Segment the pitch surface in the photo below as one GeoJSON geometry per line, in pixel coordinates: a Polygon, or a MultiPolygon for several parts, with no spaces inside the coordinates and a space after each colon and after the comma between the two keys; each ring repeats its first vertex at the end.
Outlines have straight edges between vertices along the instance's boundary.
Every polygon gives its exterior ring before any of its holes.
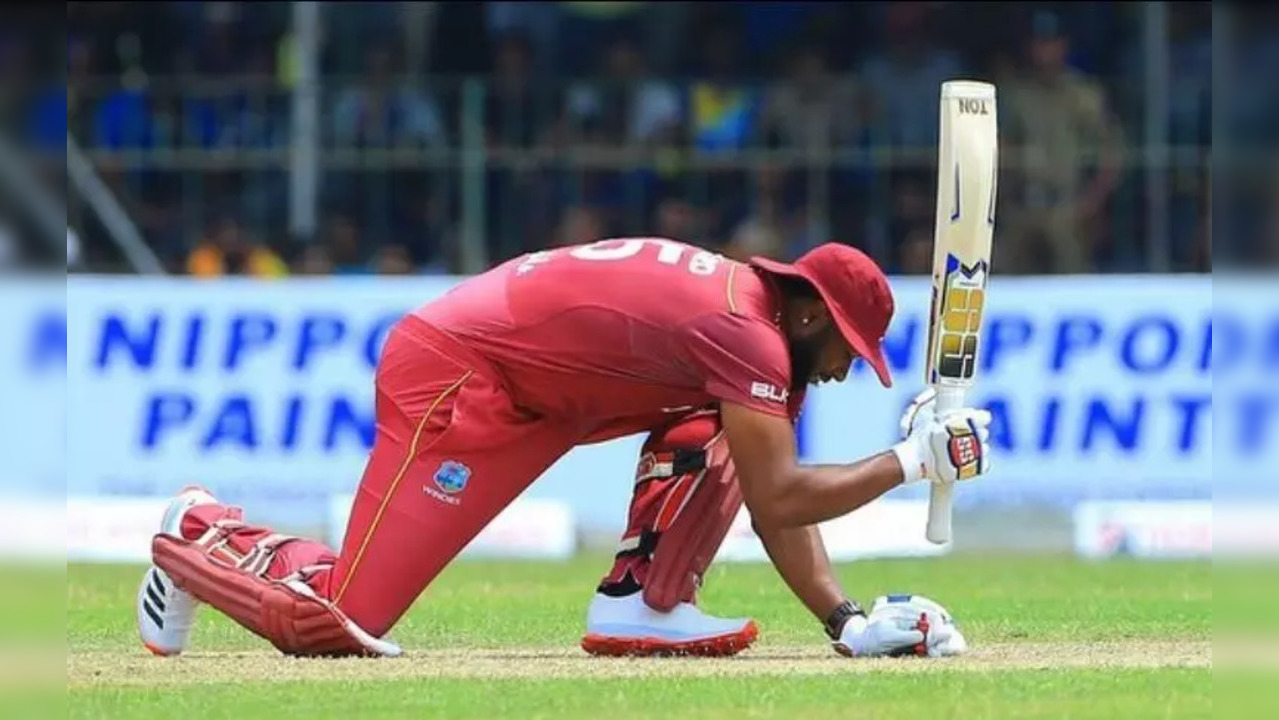
{"type": "Polygon", "coordinates": [[[151,658],[137,643],[131,599],[139,567],[71,566],[67,578],[67,696],[70,717],[150,717],[177,712],[207,718],[427,717],[536,718],[896,717],[922,713],[930,717],[1206,717],[1212,710],[1211,567],[1208,563],[1083,563],[1069,558],[958,556],[941,559],[844,564],[839,571],[848,589],[865,602],[886,591],[916,591],[940,600],[954,612],[974,648],[968,657],[936,661],[914,659],[851,661],[830,653],[821,632],[767,566],[715,567],[702,598],[707,609],[726,614],[750,614],[761,622],[761,640],[753,650],[733,659],[593,659],[577,650],[584,607],[605,561],[595,556],[566,563],[462,563],[448,570],[394,632],[408,654],[397,660],[301,660],[285,658],[233,624],[203,608],[189,653],[177,659],[151,658]]]}

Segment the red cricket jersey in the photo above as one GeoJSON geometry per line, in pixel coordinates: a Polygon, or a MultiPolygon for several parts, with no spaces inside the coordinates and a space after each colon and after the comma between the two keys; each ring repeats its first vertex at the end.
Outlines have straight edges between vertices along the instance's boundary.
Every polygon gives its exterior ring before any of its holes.
{"type": "Polygon", "coordinates": [[[723,400],[792,419],[802,398],[789,398],[790,370],[788,347],[777,322],[779,303],[771,283],[748,266],[687,244],[660,238],[622,238],[534,253],[515,259],[460,284],[444,296],[414,311],[417,317],[453,335],[492,364],[502,374],[515,403],[539,414],[581,424],[593,442],[645,430],[669,414],[723,400]]]}

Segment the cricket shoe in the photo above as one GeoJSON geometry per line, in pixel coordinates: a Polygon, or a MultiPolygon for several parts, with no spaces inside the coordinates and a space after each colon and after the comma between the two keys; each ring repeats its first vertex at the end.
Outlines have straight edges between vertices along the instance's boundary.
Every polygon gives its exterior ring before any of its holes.
{"type": "Polygon", "coordinates": [[[720,618],[708,615],[691,603],[681,603],[669,612],[658,612],[644,603],[641,591],[621,597],[612,597],[597,592],[588,608],[586,633],[580,645],[588,654],[608,656],[688,656],[721,657],[734,655],[750,646],[758,637],[758,626],[749,618],[720,618]]]}
{"type": "MultiPolygon", "coordinates": [[[[180,654],[187,644],[199,602],[188,593],[178,588],[164,571],[153,565],[145,571],[138,590],[136,604],[138,628],[144,647],[157,656],[172,656],[180,654]]],[[[163,516],[160,533],[180,538],[183,518],[190,509],[199,505],[216,504],[217,500],[205,490],[197,487],[187,487],[177,494],[170,502],[163,516]]]]}

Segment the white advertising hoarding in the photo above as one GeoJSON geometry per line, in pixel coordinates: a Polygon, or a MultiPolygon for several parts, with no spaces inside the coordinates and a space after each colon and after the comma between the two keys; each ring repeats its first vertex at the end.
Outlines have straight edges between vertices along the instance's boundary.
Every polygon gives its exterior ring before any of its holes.
{"type": "MultiPolygon", "coordinates": [[[[880,499],[872,502],[848,515],[819,525],[819,531],[831,561],[841,562],[877,558],[935,556],[950,553],[951,543],[939,545],[929,542],[924,535],[927,515],[927,500],[892,500],[880,499]]],[[[752,527],[749,513],[743,508],[734,521],[716,557],[716,561],[739,562],[768,562],[768,554],[752,527]]]]}
{"type": "MultiPolygon", "coordinates": [[[[263,522],[322,525],[331,496],[353,491],[372,440],[372,369],[387,328],[406,311],[445,292],[457,280],[446,278],[330,278],[277,281],[69,277],[64,293],[6,305],[14,310],[0,324],[0,377],[15,400],[0,406],[0,434],[7,450],[2,484],[5,493],[48,491],[100,496],[166,495],[193,481],[203,484],[263,522]]],[[[995,474],[958,490],[958,507],[1037,503],[1067,507],[1086,499],[1209,499],[1215,475],[1227,476],[1247,498],[1276,495],[1275,468],[1279,468],[1279,425],[1272,391],[1261,381],[1279,367],[1279,310],[1241,292],[1215,294],[1211,277],[1118,277],[994,278],[991,285],[981,376],[970,400],[994,411],[995,474]]],[[[846,384],[813,389],[800,422],[800,448],[806,460],[847,461],[882,449],[894,440],[899,411],[921,386],[929,288],[924,278],[895,278],[898,313],[885,342],[897,384],[885,391],[860,367],[846,384]]],[[[584,530],[622,528],[639,438],[629,438],[571,452],[528,492],[528,497],[567,501],[584,530]]],[[[917,500],[924,490],[906,487],[892,497],[917,500]]]]}

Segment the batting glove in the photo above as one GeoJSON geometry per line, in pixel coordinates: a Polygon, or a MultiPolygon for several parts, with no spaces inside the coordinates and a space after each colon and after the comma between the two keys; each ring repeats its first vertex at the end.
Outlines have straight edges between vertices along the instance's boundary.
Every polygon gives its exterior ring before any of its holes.
{"type": "Polygon", "coordinates": [[[902,420],[902,429],[907,431],[906,439],[892,448],[904,471],[904,483],[926,480],[939,483],[950,483],[976,478],[990,470],[989,426],[992,420],[991,414],[986,410],[963,409],[946,413],[940,416],[934,414],[931,406],[932,400],[925,398],[926,393],[917,397],[918,407],[913,403],[902,420]]]}
{"type": "Polygon", "coordinates": [[[888,595],[876,599],[869,615],[856,614],[847,620],[838,638],[832,641],[832,647],[840,654],[851,657],[892,657],[908,655],[938,657],[962,654],[967,650],[966,642],[955,626],[949,613],[938,604],[921,596],[909,595],[888,595]]]}
{"type": "Polygon", "coordinates": [[[935,406],[937,394],[935,388],[929,387],[915,396],[905,410],[899,422],[900,440],[904,440],[908,438],[917,426],[930,422],[935,416],[935,406]]]}

